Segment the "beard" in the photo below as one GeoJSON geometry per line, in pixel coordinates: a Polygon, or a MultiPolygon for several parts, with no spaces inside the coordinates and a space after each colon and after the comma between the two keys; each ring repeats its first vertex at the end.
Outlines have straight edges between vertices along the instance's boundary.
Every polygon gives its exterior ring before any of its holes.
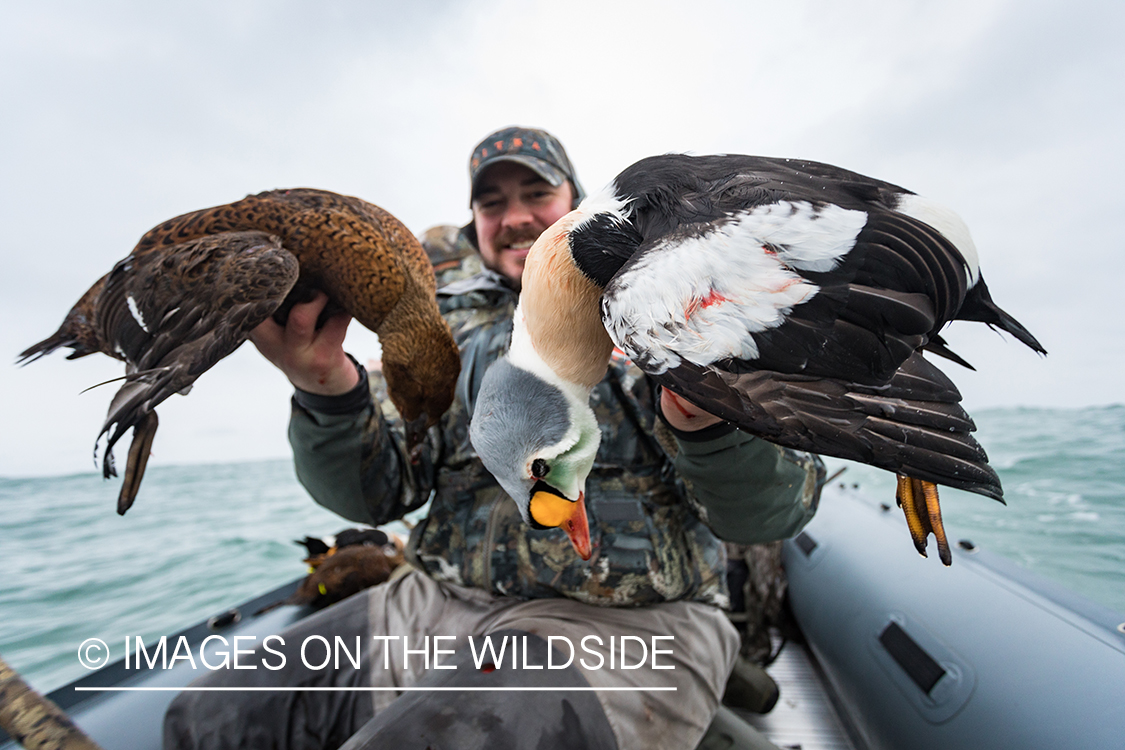
{"type": "Polygon", "coordinates": [[[518,292],[521,288],[521,282],[522,274],[525,263],[525,257],[513,257],[515,250],[511,245],[525,243],[534,243],[542,232],[531,228],[522,227],[511,229],[503,230],[497,234],[492,244],[493,253],[481,254],[482,265],[504,277],[510,287],[518,292]]]}

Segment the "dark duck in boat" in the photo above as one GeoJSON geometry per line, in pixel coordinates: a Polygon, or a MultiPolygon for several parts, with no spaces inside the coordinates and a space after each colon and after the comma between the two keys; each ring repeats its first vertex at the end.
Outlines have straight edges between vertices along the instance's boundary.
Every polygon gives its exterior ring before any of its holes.
{"type": "Polygon", "coordinates": [[[283,603],[305,605],[320,608],[333,604],[364,589],[385,582],[404,561],[402,541],[377,529],[356,529],[352,528],[324,538],[306,537],[296,543],[305,547],[309,554],[305,561],[310,567],[308,575],[300,584],[297,591],[283,603]]]}

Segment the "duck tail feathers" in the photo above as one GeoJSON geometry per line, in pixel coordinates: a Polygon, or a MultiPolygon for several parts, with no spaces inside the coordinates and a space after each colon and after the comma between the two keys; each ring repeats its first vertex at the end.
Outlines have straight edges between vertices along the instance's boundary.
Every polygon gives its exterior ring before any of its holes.
{"type": "Polygon", "coordinates": [[[1031,333],[1014,318],[999,307],[992,299],[984,280],[980,279],[969,292],[957,316],[958,319],[982,322],[993,328],[1002,330],[1010,334],[1039,354],[1046,355],[1047,351],[1031,333]]]}

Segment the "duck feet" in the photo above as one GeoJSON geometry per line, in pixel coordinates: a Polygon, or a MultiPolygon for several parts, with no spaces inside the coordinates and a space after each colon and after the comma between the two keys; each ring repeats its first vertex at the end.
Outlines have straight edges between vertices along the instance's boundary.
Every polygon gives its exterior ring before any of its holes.
{"type": "Polygon", "coordinates": [[[927,557],[927,537],[932,532],[936,540],[940,559],[944,565],[951,566],[952,558],[942,521],[937,486],[933,483],[897,474],[896,501],[904,512],[915,547],[923,557],[927,557]]]}

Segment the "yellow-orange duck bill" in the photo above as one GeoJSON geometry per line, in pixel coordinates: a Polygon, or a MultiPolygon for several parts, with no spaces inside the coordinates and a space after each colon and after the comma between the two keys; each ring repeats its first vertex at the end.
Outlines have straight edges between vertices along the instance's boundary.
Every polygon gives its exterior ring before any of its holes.
{"type": "Polygon", "coordinates": [[[559,527],[565,531],[577,554],[584,560],[588,560],[592,553],[587,516],[584,503],[584,494],[580,494],[578,501],[572,501],[547,491],[538,491],[533,494],[529,509],[531,517],[535,522],[545,527],[559,527]]]}

